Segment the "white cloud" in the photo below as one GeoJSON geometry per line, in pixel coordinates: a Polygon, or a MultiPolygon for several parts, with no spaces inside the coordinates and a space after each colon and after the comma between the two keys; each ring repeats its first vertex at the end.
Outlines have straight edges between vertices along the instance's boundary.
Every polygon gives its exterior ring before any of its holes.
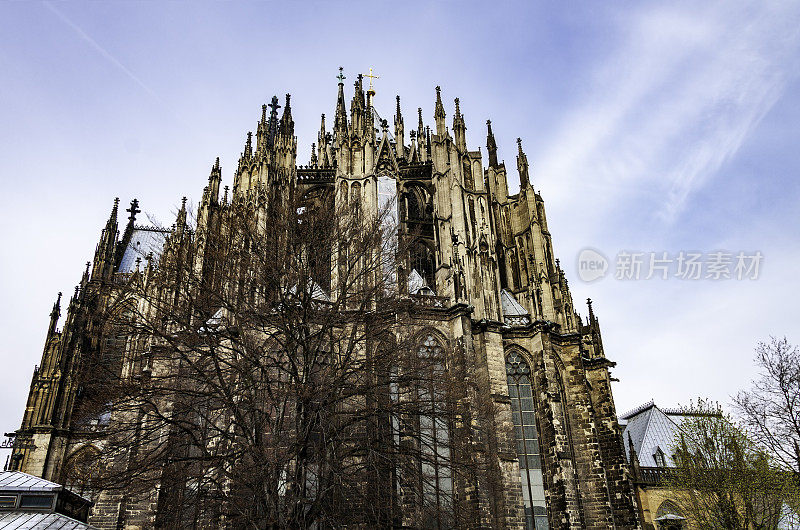
{"type": "Polygon", "coordinates": [[[648,8],[621,19],[622,37],[613,55],[605,60],[588,81],[593,85],[586,100],[576,102],[539,161],[537,174],[556,184],[549,197],[561,201],[578,182],[603,192],[592,196],[595,206],[616,208],[627,193],[658,189],[658,202],[653,205],[663,221],[673,221],[693,192],[716,175],[725,162],[735,154],[747,136],[780,97],[793,70],[793,55],[798,47],[798,6],[783,7],[736,5],[726,1],[698,10],[696,4],[689,7],[648,8]]]}

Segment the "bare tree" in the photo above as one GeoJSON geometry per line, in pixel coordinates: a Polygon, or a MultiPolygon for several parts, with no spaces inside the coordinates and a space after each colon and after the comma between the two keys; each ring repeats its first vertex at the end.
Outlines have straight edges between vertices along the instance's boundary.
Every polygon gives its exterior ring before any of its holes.
{"type": "Polygon", "coordinates": [[[700,399],[691,408],[692,412],[681,425],[675,444],[673,456],[676,466],[668,475],[666,485],[677,492],[676,500],[681,511],[690,518],[695,527],[703,529],[715,529],[719,528],[749,530],[776,529],[793,515],[786,507],[795,505],[797,490],[789,476],[779,468],[769,454],[759,447],[731,417],[723,413],[719,405],[700,399]]]}
{"type": "Polygon", "coordinates": [[[451,353],[399,322],[398,264],[407,253],[386,211],[366,212],[354,203],[345,211],[288,201],[255,208],[242,202],[222,207],[212,221],[202,218],[196,233],[190,230],[183,209],[157,266],[151,262],[131,276],[104,317],[104,326],[123,339],[115,362],[88,363],[84,368],[87,396],[78,414],[86,420],[85,437],[98,448],[103,465],[90,484],[96,491],[119,492],[123,500],[157,491],[157,527],[318,528],[347,526],[382,527],[399,525],[453,527],[458,517],[457,485],[467,480],[469,462],[460,462],[455,424],[465,419],[460,407],[465,390],[451,353]]]}
{"type": "Polygon", "coordinates": [[[753,439],[770,453],[786,470],[790,470],[800,477],[800,352],[797,346],[790,344],[786,337],[780,339],[772,337],[769,342],[760,342],[756,348],[755,361],[760,371],[758,379],[754,380],[749,390],[739,392],[734,399],[736,409],[753,439]]]}

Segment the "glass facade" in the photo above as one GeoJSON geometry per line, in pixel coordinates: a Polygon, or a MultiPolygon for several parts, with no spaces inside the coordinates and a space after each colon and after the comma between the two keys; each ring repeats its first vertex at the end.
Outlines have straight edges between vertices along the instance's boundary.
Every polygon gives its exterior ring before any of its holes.
{"type": "Polygon", "coordinates": [[[508,355],[506,362],[507,379],[509,391],[521,478],[522,492],[526,517],[526,529],[531,530],[549,529],[545,500],[540,449],[535,417],[535,409],[529,364],[517,353],[513,352],[508,355]]]}

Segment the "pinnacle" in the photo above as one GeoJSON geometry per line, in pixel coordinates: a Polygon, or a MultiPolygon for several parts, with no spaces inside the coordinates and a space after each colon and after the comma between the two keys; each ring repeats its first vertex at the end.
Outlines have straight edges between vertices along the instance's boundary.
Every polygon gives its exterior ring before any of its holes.
{"type": "Polygon", "coordinates": [[[436,95],[435,114],[435,118],[443,118],[445,115],[445,113],[441,98],[441,89],[438,85],[436,88],[436,95]]]}
{"type": "Polygon", "coordinates": [[[59,312],[60,310],[60,305],[62,296],[62,292],[58,292],[58,294],[57,299],[53,306],[53,312],[54,314],[59,312]]]}
{"type": "Polygon", "coordinates": [[[486,123],[487,125],[487,143],[490,143],[496,150],[496,145],[493,133],[491,124],[491,120],[487,119],[486,123]]]}

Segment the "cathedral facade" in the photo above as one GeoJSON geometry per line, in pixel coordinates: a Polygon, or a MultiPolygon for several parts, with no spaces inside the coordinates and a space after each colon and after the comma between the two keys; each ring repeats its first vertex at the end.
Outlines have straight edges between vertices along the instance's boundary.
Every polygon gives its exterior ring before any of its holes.
{"type": "MultiPolygon", "coordinates": [[[[222,172],[217,158],[197,210],[197,227],[188,226],[185,202],[172,229],[137,225],[138,201],[131,202],[127,223],[120,225],[116,201],[94,255],[67,306],[66,318],[60,331],[61,295],[53,308],[41,363],[35,368],[22,424],[16,435],[11,467],[56,482],[65,481],[70,466],[91,461],[96,452],[75,427],[74,411],[85,395],[81,367],[111,345],[124,343],[131,337],[106,333],[98,316],[124,284],[143,273],[143,256],[164,260],[188,248],[199,274],[205,274],[202,246],[231,205],[248,204],[260,189],[275,187],[312,202],[326,196],[343,205],[356,196],[365,205],[395,204],[399,231],[413,231],[420,236],[399,270],[405,306],[403,320],[422,333],[425,348],[466,352],[467,371],[480,383],[481,399],[492,404],[488,433],[468,445],[486,464],[487,476],[478,476],[469,495],[474,505],[468,526],[478,528],[638,528],[637,511],[611,390],[610,361],[605,355],[598,321],[589,302],[587,321],[578,316],[564,273],[555,257],[542,197],[532,186],[528,161],[520,140],[516,162],[520,192],[509,195],[507,167],[499,158],[491,123],[487,121],[486,151],[470,150],[458,98],[450,128],[438,86],[432,127],[426,126],[419,108],[417,125],[406,128],[398,96],[392,128],[373,106],[374,92],[357,79],[349,111],[341,72],[332,128],[328,130],[324,113],[309,164],[297,165],[297,145],[288,94],[280,117],[277,97],[263,107],[254,142],[249,133],[230,188],[221,188],[222,172]]],[[[150,528],[157,525],[159,490],[148,496],[131,497],[118,493],[101,493],[88,522],[102,528],[150,528]]],[[[319,288],[330,296],[331,276],[319,288]]],[[[131,370],[122,358],[118,371],[131,370]]]]}

